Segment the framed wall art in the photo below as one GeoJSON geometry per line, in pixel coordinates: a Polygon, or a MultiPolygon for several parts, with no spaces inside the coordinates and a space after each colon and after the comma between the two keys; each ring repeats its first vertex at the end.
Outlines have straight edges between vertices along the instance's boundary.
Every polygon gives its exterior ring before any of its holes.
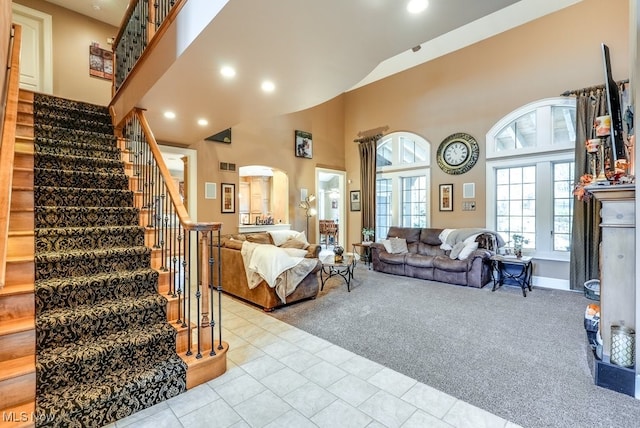
{"type": "Polygon", "coordinates": [[[222,196],[221,201],[221,213],[235,213],[235,184],[229,183],[221,183],[221,192],[222,196]]]}
{"type": "Polygon", "coordinates": [[[305,158],[311,159],[313,155],[313,149],[312,134],[307,132],[295,130],[295,156],[305,158]]]}
{"type": "Polygon", "coordinates": [[[439,187],[439,211],[453,211],[453,184],[441,184],[439,187]]]}
{"type": "Polygon", "coordinates": [[[350,194],[350,210],[353,211],[360,211],[361,209],[361,204],[360,191],[351,191],[350,194]]]}

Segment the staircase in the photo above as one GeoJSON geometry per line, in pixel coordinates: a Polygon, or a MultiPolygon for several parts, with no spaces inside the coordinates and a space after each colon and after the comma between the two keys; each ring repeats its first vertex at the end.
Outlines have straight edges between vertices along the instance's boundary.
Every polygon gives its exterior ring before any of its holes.
{"type": "MultiPolygon", "coordinates": [[[[7,283],[0,293],[0,398],[0,412],[5,411],[0,426],[102,426],[181,393],[187,388],[187,364],[175,351],[185,347],[176,342],[177,331],[167,320],[176,317],[176,298],[159,295],[157,251],[145,246],[145,228],[139,226],[139,209],[133,208],[134,198],[106,108],[21,91],[10,223],[7,283]]],[[[201,372],[206,365],[198,360],[194,372],[201,372]]],[[[199,374],[194,386],[207,377],[199,374]]],[[[216,377],[227,367],[215,369],[216,377]]]]}

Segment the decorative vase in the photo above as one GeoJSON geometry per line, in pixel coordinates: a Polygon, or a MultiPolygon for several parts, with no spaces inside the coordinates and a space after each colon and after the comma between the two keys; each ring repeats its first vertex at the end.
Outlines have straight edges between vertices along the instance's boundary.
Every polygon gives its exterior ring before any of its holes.
{"type": "Polygon", "coordinates": [[[334,254],[334,262],[337,263],[342,263],[343,259],[344,248],[340,246],[335,246],[333,250],[334,254]]]}
{"type": "Polygon", "coordinates": [[[517,258],[521,258],[522,256],[522,249],[518,248],[519,249],[515,249],[515,251],[514,251],[517,258]]]}

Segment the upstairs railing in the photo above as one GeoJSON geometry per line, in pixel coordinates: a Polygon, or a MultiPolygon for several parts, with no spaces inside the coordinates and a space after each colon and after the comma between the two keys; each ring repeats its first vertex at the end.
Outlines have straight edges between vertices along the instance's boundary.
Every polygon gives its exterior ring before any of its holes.
{"type": "Polygon", "coordinates": [[[4,287],[6,276],[6,267],[8,244],[9,218],[11,201],[11,192],[13,173],[15,141],[18,110],[19,78],[19,61],[21,42],[21,25],[12,24],[5,87],[3,88],[2,101],[4,108],[4,115],[2,123],[2,138],[0,142],[0,238],[0,289],[4,287]]]}
{"type": "Polygon", "coordinates": [[[129,6],[121,24],[119,32],[114,41],[113,48],[115,56],[114,93],[121,87],[156,35],[162,31],[163,24],[173,20],[186,0],[130,0],[129,6]]]}
{"type": "Polygon", "coordinates": [[[125,153],[132,167],[132,185],[136,195],[134,204],[140,209],[142,225],[147,229],[147,244],[152,246],[161,266],[157,270],[168,273],[169,283],[168,297],[178,300],[178,308],[175,321],[178,331],[187,331],[185,355],[201,358],[205,352],[216,356],[216,349],[222,350],[221,299],[222,286],[221,281],[220,248],[217,244],[220,240],[222,223],[211,223],[193,222],[186,211],[176,184],[164,162],[159,148],[142,110],[135,108],[116,127],[116,133],[125,143],[125,153]],[[218,269],[217,284],[214,284],[214,269],[218,269]],[[213,295],[217,292],[217,312],[213,295]],[[192,327],[198,332],[195,336],[191,332],[192,327]],[[219,334],[216,339],[216,325],[219,334]]]}

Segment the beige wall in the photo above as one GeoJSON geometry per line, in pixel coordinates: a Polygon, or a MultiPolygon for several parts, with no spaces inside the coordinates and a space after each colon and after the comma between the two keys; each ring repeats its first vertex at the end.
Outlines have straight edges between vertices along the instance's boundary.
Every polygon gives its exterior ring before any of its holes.
{"type": "Polygon", "coordinates": [[[112,49],[107,43],[107,37],[114,37],[117,33],[117,28],[41,0],[14,0],[15,3],[52,15],[53,59],[53,94],[61,97],[103,105],[107,105],[111,98],[111,81],[89,76],[89,47],[92,41],[97,41],[103,49],[112,49]]]}
{"type": "MultiPolygon", "coordinates": [[[[486,225],[485,152],[485,135],[496,122],[515,109],[535,100],[557,96],[565,91],[604,83],[600,44],[605,41],[611,49],[613,74],[618,81],[628,77],[628,2],[624,0],[585,0],[579,4],[414,68],[346,94],[345,99],[345,144],[348,178],[353,180],[350,190],[357,190],[360,186],[357,146],[351,142],[359,131],[389,125],[389,131],[409,131],[420,135],[431,143],[431,167],[432,189],[443,183],[454,183],[454,212],[438,212],[437,191],[432,190],[431,209],[432,227],[482,227],[486,225]],[[443,139],[456,132],[467,132],[476,138],[481,148],[479,161],[471,171],[457,176],[445,174],[435,163],[436,149],[443,139]],[[462,211],[462,183],[476,182],[476,211],[462,211]]],[[[349,242],[359,238],[360,220],[357,213],[349,213],[349,242]]]]}
{"type": "MultiPolygon", "coordinates": [[[[294,229],[303,231],[306,226],[305,218],[298,207],[300,188],[308,188],[310,193],[315,193],[315,167],[322,167],[345,170],[345,152],[343,146],[344,130],[343,126],[344,110],[342,97],[338,97],[311,109],[292,114],[239,125],[232,128],[232,143],[228,144],[204,141],[199,142],[189,147],[198,151],[198,212],[197,217],[199,221],[219,221],[224,223],[223,233],[233,233],[237,232],[238,214],[220,214],[220,199],[212,200],[204,199],[204,182],[224,183],[235,183],[238,191],[238,173],[219,171],[218,162],[233,162],[238,166],[255,165],[264,165],[282,170],[289,177],[289,219],[294,229]],[[311,131],[313,139],[313,159],[294,157],[294,130],[311,131]]],[[[310,227],[310,240],[315,240],[314,228],[310,227]]]]}

